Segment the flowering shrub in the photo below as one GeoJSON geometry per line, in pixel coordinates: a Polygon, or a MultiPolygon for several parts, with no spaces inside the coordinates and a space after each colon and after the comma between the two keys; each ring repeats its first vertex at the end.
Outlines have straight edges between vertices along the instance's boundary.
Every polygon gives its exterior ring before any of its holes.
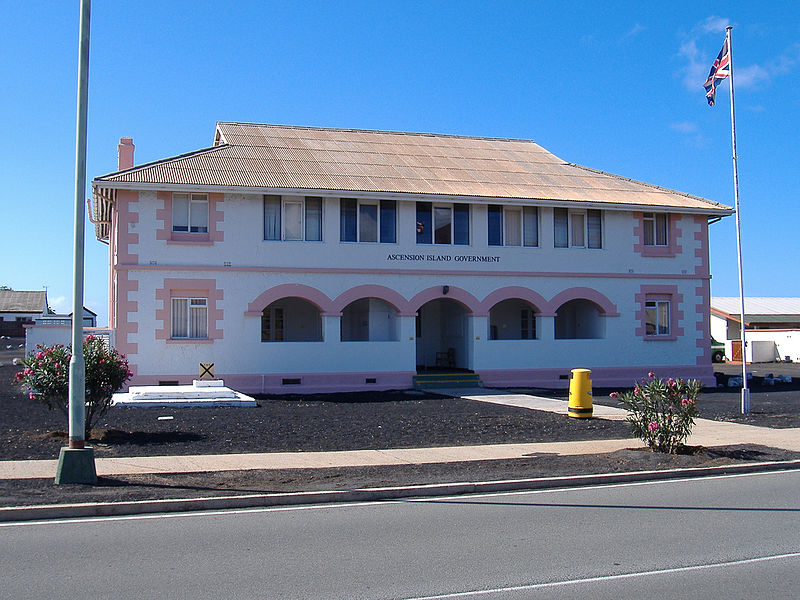
{"type": "Polygon", "coordinates": [[[651,450],[668,453],[675,453],[691,433],[697,413],[696,403],[701,389],[701,383],[693,379],[687,382],[670,378],[665,381],[657,377],[651,372],[648,379],[644,379],[631,391],[620,393],[614,392],[609,396],[620,399],[629,411],[627,421],[631,426],[633,434],[643,440],[651,450]]]}
{"type": "MultiPolygon", "coordinates": [[[[100,417],[105,414],[110,406],[112,396],[131,376],[126,358],[115,350],[109,350],[103,340],[94,336],[89,336],[84,340],[83,353],[85,364],[85,395],[86,401],[85,438],[88,439],[93,426],[100,417]]],[[[37,345],[37,350],[29,354],[22,362],[23,370],[16,374],[16,381],[24,385],[29,398],[45,405],[50,409],[58,409],[68,417],[69,395],[69,363],[71,359],[71,347],[58,344],[51,346],[37,345]]]]}

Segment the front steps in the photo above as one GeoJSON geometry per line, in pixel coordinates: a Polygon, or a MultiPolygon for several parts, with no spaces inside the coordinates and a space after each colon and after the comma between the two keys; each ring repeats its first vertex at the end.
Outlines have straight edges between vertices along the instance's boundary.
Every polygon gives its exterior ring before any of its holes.
{"type": "Polygon", "coordinates": [[[446,372],[428,372],[414,376],[413,379],[414,389],[458,388],[483,387],[480,377],[475,373],[471,371],[467,371],[457,372],[450,371],[446,372]]]}

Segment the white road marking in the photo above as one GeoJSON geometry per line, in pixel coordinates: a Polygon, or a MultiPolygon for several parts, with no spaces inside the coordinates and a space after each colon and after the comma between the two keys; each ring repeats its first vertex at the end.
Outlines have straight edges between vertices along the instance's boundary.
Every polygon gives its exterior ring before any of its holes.
{"type": "Polygon", "coordinates": [[[420,596],[410,597],[402,600],[442,600],[483,596],[508,592],[527,591],[591,583],[599,583],[611,581],[643,577],[731,567],[790,558],[800,558],[800,552],[766,556],[718,563],[712,563],[665,569],[620,574],[535,584],[521,585],[443,594],[428,596],[420,596]]]}

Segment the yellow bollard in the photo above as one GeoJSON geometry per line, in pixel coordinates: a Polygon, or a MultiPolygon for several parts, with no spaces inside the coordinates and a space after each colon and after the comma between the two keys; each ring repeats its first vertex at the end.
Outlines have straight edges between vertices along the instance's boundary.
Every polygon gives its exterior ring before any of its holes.
{"type": "Polygon", "coordinates": [[[577,368],[572,370],[572,378],[570,382],[568,410],[568,416],[578,418],[591,418],[593,414],[593,406],[590,373],[588,369],[577,368]]]}

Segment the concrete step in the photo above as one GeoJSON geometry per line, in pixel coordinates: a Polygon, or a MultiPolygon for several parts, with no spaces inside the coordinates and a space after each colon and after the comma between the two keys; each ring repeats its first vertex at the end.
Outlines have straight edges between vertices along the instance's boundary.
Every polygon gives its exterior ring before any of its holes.
{"type": "Polygon", "coordinates": [[[482,387],[482,383],[479,376],[473,372],[431,372],[417,375],[413,377],[414,389],[448,388],[482,387]]]}

